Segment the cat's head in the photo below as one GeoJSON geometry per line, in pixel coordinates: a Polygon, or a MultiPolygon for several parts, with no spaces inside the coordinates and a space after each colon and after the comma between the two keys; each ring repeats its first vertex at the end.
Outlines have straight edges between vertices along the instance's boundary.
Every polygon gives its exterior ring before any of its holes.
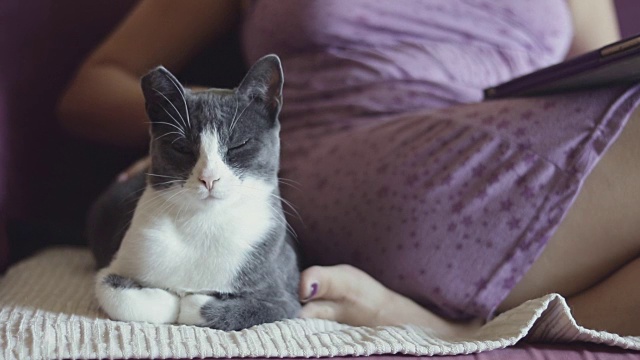
{"type": "Polygon", "coordinates": [[[146,110],[151,123],[151,141],[150,146],[151,166],[147,182],[155,189],[162,191],[176,200],[210,204],[239,199],[259,191],[272,192],[277,185],[277,173],[279,165],[279,124],[278,117],[282,104],[283,73],[279,57],[269,54],[256,62],[236,89],[212,89],[196,92],[185,89],[169,71],[162,67],[156,68],[142,78],[141,83],[146,103],[146,110]]]}

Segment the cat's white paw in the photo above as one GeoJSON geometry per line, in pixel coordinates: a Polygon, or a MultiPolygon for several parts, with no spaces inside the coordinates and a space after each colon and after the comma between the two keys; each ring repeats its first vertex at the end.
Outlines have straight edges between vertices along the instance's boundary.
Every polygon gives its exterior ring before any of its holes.
{"type": "Polygon", "coordinates": [[[126,321],[137,321],[161,324],[162,323],[175,323],[178,316],[180,305],[180,299],[177,295],[161,289],[153,288],[127,288],[115,287],[105,282],[99,277],[96,286],[96,294],[101,308],[108,314],[111,319],[126,321]]]}
{"type": "Polygon", "coordinates": [[[212,297],[206,295],[196,294],[191,294],[193,295],[188,295],[182,298],[180,304],[180,310],[177,322],[181,324],[192,325],[197,325],[201,326],[205,324],[206,320],[202,317],[201,312],[202,307],[209,301],[212,300],[212,297]]]}

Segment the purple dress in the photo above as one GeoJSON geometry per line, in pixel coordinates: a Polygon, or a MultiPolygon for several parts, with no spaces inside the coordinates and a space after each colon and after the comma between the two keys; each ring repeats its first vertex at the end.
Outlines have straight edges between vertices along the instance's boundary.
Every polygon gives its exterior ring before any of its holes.
{"type": "Polygon", "coordinates": [[[298,209],[302,221],[291,216],[307,264],[326,265],[348,263],[362,269],[392,289],[441,314],[455,318],[489,317],[537,258],[575,198],[586,176],[618,135],[639,99],[637,89],[613,88],[544,97],[481,102],[482,89],[564,59],[572,37],[570,13],[564,1],[554,0],[353,0],[255,1],[247,11],[243,39],[248,62],[270,52],[282,56],[285,75],[284,104],[282,115],[282,177],[296,181],[295,187],[282,185],[283,194],[298,209]]]}

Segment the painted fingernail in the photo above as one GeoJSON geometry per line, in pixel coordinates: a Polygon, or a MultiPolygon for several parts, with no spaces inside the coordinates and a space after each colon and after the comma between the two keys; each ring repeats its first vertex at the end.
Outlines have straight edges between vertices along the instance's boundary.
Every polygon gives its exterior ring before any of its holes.
{"type": "Polygon", "coordinates": [[[307,301],[311,299],[316,296],[318,289],[318,284],[319,283],[315,282],[311,284],[311,291],[309,295],[305,298],[305,301],[307,301]]]}
{"type": "Polygon", "coordinates": [[[122,173],[117,177],[117,181],[120,182],[126,181],[128,177],[126,173],[122,173]]]}
{"type": "Polygon", "coordinates": [[[317,293],[318,289],[318,283],[315,282],[311,284],[311,291],[309,295],[305,298],[304,297],[303,301],[307,301],[312,299],[317,293]]]}

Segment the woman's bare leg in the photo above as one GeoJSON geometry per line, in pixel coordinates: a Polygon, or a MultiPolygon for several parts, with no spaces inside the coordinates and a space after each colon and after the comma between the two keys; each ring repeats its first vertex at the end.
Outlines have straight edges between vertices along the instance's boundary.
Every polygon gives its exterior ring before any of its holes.
{"type": "MultiPolygon", "coordinates": [[[[506,311],[528,300],[556,291],[567,298],[578,323],[591,328],[602,329],[627,335],[640,335],[640,284],[637,280],[640,276],[640,113],[635,112],[619,138],[606,153],[587,179],[574,204],[539,258],[499,307],[498,311],[506,311]]],[[[363,272],[347,266],[332,267],[313,267],[302,273],[300,295],[303,300],[317,289],[302,310],[302,317],[319,317],[356,325],[392,325],[411,323],[428,326],[443,334],[463,334],[476,328],[479,323],[458,324],[449,322],[436,316],[405,297],[391,291],[363,272]]]]}
{"type": "Polygon", "coordinates": [[[569,303],[573,313],[579,324],[588,328],[606,330],[620,334],[637,336],[640,332],[640,309],[639,305],[640,295],[640,283],[637,279],[640,275],[640,259],[636,259],[611,275],[609,278],[581,293],[569,298],[569,303]]]}
{"type": "Polygon", "coordinates": [[[640,228],[640,113],[636,111],[618,139],[606,153],[586,180],[574,204],[539,258],[500,306],[499,311],[508,310],[529,299],[553,292],[566,296],[578,323],[593,328],[606,330],[618,333],[640,335],[640,281],[640,228]]]}

